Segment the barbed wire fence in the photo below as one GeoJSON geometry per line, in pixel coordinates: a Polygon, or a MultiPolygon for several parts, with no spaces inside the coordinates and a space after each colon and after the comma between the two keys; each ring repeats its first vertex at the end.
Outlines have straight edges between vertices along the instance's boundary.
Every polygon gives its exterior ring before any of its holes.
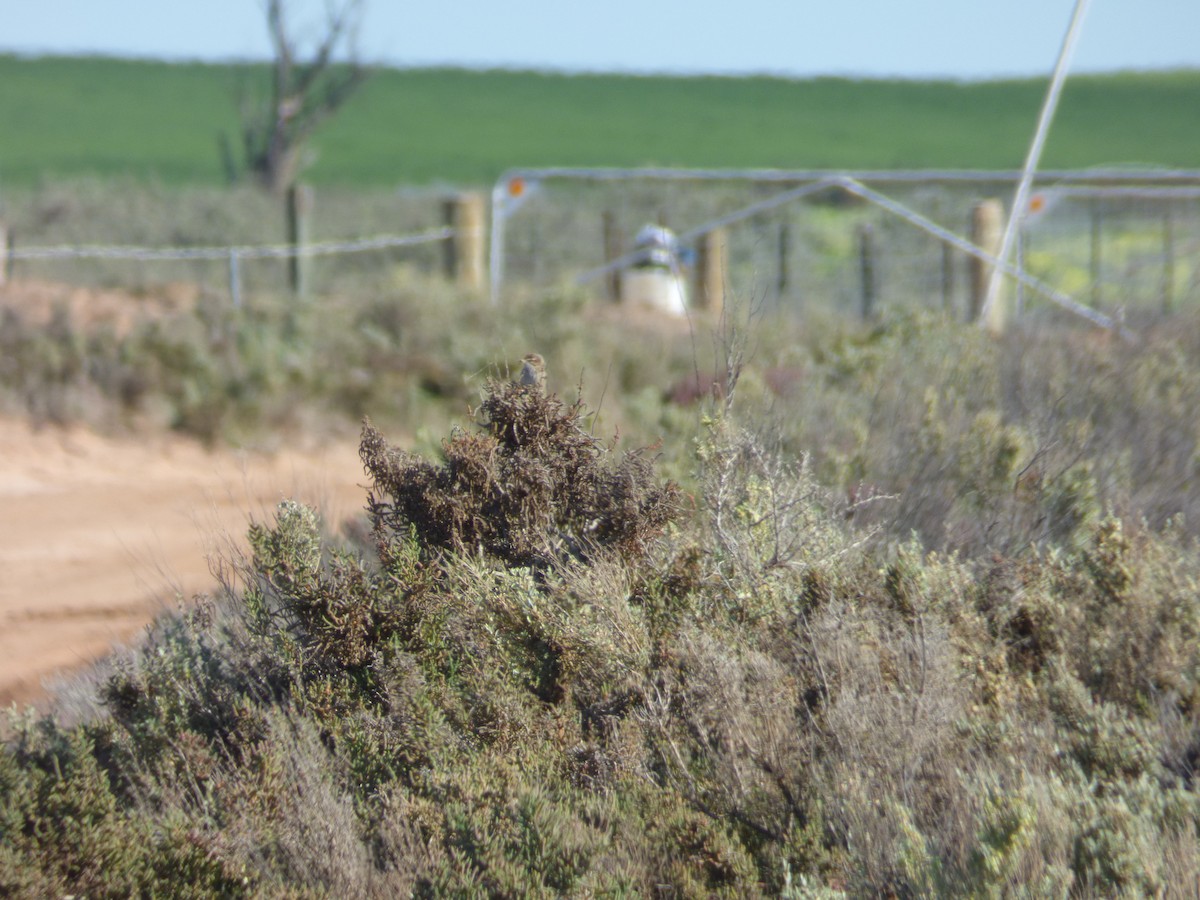
{"type": "Polygon", "coordinates": [[[306,244],[156,248],[145,247],[92,245],[82,246],[54,246],[10,247],[7,256],[12,261],[98,259],[139,262],[222,261],[228,262],[230,297],[235,307],[242,306],[241,267],[243,261],[270,259],[299,259],[410,247],[433,243],[442,243],[455,237],[456,231],[448,226],[423,233],[410,235],[383,235],[346,241],[334,241],[306,244]]]}
{"type": "MultiPolygon", "coordinates": [[[[401,250],[425,272],[439,271],[474,291],[489,285],[493,303],[522,291],[587,290],[601,302],[619,299],[619,273],[637,259],[633,236],[648,223],[674,228],[680,244],[694,251],[719,232],[724,263],[718,270],[730,294],[799,315],[820,311],[870,315],[886,307],[938,307],[970,319],[981,266],[1008,274],[1015,313],[1026,316],[1064,309],[1110,328],[1129,316],[1173,310],[1200,301],[1200,171],[1121,170],[1045,171],[1038,176],[1011,261],[1000,262],[973,222],[981,207],[1009,194],[1018,173],[983,171],[898,171],[598,169],[512,169],[492,189],[490,234],[485,236],[486,203],[479,194],[438,195],[436,204],[425,197],[403,211],[397,224],[415,226],[409,232],[313,242],[304,226],[289,227],[286,242],[151,246],[97,242],[9,244],[4,266],[52,266],[85,260],[164,268],[180,264],[223,269],[219,289],[237,307],[245,304],[247,263],[286,261],[288,288],[307,291],[305,261],[369,258],[353,270],[392,266],[401,250]],[[485,267],[483,242],[490,235],[490,254],[485,267]]],[[[84,278],[137,287],[139,272],[84,272],[84,278]]],[[[322,267],[326,284],[337,282],[351,267],[332,263],[322,267]]]]}
{"type": "MultiPolygon", "coordinates": [[[[394,274],[398,264],[429,274],[436,273],[466,288],[480,290],[483,284],[483,198],[478,194],[439,194],[436,203],[407,204],[398,225],[413,226],[412,231],[322,240],[311,240],[312,195],[304,188],[301,203],[289,197],[285,240],[260,243],[211,241],[215,231],[209,222],[196,223],[196,215],[180,214],[184,224],[170,226],[175,245],[92,242],[90,232],[140,233],[136,223],[131,228],[118,210],[106,216],[72,215],[67,235],[76,239],[68,244],[59,233],[42,243],[22,243],[0,219],[0,285],[19,271],[20,279],[44,279],[91,286],[117,287],[140,293],[174,281],[192,282],[212,300],[214,266],[223,273],[214,288],[236,308],[244,307],[248,293],[286,290],[297,296],[308,296],[316,286],[326,292],[363,290],[367,281],[345,277],[394,274]],[[309,263],[318,258],[331,260],[314,279],[309,263]],[[254,273],[249,272],[251,263],[283,263],[254,273]],[[440,209],[441,226],[430,224],[434,209],[440,209]],[[349,266],[340,260],[366,257],[361,264],[349,266]]],[[[342,229],[348,216],[344,200],[337,212],[342,229]]],[[[172,221],[168,211],[158,209],[156,222],[172,221]]],[[[205,209],[203,219],[211,218],[211,209],[205,209]]]]}
{"type": "Polygon", "coordinates": [[[552,290],[581,285],[617,300],[614,274],[637,257],[632,238],[646,223],[673,228],[681,245],[694,247],[719,228],[727,257],[727,288],[731,294],[800,314],[818,310],[871,313],[885,306],[941,307],[966,319],[979,312],[979,266],[1006,273],[1016,314],[1028,316],[1063,309],[1106,327],[1118,326],[1123,317],[1168,311],[1200,298],[1200,172],[1189,170],[1112,169],[1040,172],[1022,216],[1015,256],[1002,263],[972,222],[980,206],[990,204],[1003,216],[999,197],[1008,197],[1020,173],[1005,171],[792,171],[561,169],[513,169],[496,182],[492,197],[491,292],[496,302],[518,289],[552,290]]]}

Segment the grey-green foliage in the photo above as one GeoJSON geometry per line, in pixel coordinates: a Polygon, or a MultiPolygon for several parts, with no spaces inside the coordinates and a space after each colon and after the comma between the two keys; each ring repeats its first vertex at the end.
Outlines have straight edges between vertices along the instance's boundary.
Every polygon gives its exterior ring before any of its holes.
{"type": "MultiPolygon", "coordinates": [[[[590,434],[584,409],[505,381],[492,384],[480,416],[451,433],[434,459],[400,449],[369,427],[361,448],[371,476],[370,527],[343,541],[325,533],[317,512],[289,501],[250,531],[250,551],[222,596],[165,623],[100,686],[92,717],[76,724],[24,717],[0,757],[0,886],[13,895],[179,893],[640,895],[667,889],[680,896],[1103,896],[1152,893],[1195,881],[1200,683],[1200,556],[1183,522],[1162,528],[1099,506],[1131,472],[1089,453],[1104,423],[1017,419],[998,379],[909,391],[931,373],[968,373],[972,364],[920,354],[896,387],[887,365],[919,345],[912,321],[886,326],[810,362],[815,396],[836,383],[873,387],[828,427],[832,438],[853,437],[840,462],[826,445],[798,463],[793,445],[814,423],[761,425],[770,405],[746,389],[766,374],[746,374],[731,408],[714,409],[671,467],[692,472],[682,488],[663,484],[652,454],[629,453],[590,434]],[[849,495],[819,479],[838,464],[894,483],[849,495]],[[856,441],[885,409],[902,425],[896,447],[856,441]],[[932,508],[949,517],[956,540],[941,541],[924,516],[932,508]],[[917,528],[897,538],[886,519],[897,507],[917,528]],[[1055,427],[1071,454],[1046,449],[1044,429],[1055,427]]],[[[795,403],[831,416],[827,394],[795,403]]],[[[953,328],[930,325],[926,340],[947,340],[953,328]]],[[[970,344],[989,358],[1003,347],[970,344]]]]}

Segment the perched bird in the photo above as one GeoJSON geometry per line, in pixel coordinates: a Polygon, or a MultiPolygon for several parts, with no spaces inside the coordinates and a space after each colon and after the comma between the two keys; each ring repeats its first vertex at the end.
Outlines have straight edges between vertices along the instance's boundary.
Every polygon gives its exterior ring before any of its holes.
{"type": "Polygon", "coordinates": [[[516,379],[516,383],[523,385],[543,388],[545,380],[545,369],[543,357],[536,353],[531,353],[524,356],[521,369],[516,379]]]}

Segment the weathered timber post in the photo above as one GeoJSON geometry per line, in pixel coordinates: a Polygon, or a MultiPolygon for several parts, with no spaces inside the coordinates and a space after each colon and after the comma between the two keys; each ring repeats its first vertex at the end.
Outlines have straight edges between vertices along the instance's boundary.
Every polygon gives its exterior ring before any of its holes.
{"type": "Polygon", "coordinates": [[[478,193],[463,193],[446,200],[443,205],[443,220],[445,225],[453,231],[444,243],[444,272],[447,279],[470,291],[482,290],[484,282],[484,196],[478,193]]]}
{"type": "Polygon", "coordinates": [[[874,228],[870,223],[862,223],[858,229],[859,269],[860,279],[861,316],[864,321],[871,319],[874,315],[877,296],[876,253],[876,246],[874,228]]]}
{"type": "MultiPolygon", "coordinates": [[[[616,220],[616,215],[610,210],[605,210],[602,215],[602,225],[603,257],[606,262],[611,262],[620,256],[623,242],[619,227],[616,220]]],[[[605,281],[607,299],[614,304],[621,303],[621,269],[613,269],[606,274],[605,281]]]]}
{"type": "Polygon", "coordinates": [[[297,298],[303,299],[309,297],[311,262],[311,258],[304,251],[311,238],[311,221],[314,202],[314,193],[311,186],[297,184],[289,187],[286,197],[287,241],[293,250],[288,261],[288,286],[297,298]]]}
{"type": "Polygon", "coordinates": [[[717,228],[700,236],[697,241],[693,288],[693,305],[697,308],[720,314],[724,306],[728,264],[727,235],[723,228],[717,228]]]}
{"type": "MultiPolygon", "coordinates": [[[[972,209],[970,227],[970,241],[991,256],[999,254],[1002,237],[1004,212],[1002,202],[994,198],[978,202],[972,209]]],[[[968,317],[971,322],[978,321],[985,302],[994,265],[972,255],[969,262],[970,290],[968,317]]],[[[989,330],[996,332],[1003,330],[1007,317],[1005,292],[1001,291],[989,311],[987,326],[989,330]]]]}

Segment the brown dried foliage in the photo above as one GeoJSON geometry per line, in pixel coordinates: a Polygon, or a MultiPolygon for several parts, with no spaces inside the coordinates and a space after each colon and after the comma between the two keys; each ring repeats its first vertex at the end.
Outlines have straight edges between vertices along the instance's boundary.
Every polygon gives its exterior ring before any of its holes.
{"type": "Polygon", "coordinates": [[[616,456],[581,425],[585,410],[580,402],[570,405],[534,386],[493,382],[479,410],[479,432],[455,431],[443,444],[443,460],[435,464],[391,445],[369,422],[364,424],[360,454],[374,485],[367,505],[381,549],[390,535],[412,533],[426,555],[445,551],[478,550],[514,566],[541,566],[561,557],[593,558],[597,551],[614,551],[629,562],[644,554],[647,544],[677,515],[679,492],[677,484],[655,482],[652,461],[644,449],[616,456]]]}

